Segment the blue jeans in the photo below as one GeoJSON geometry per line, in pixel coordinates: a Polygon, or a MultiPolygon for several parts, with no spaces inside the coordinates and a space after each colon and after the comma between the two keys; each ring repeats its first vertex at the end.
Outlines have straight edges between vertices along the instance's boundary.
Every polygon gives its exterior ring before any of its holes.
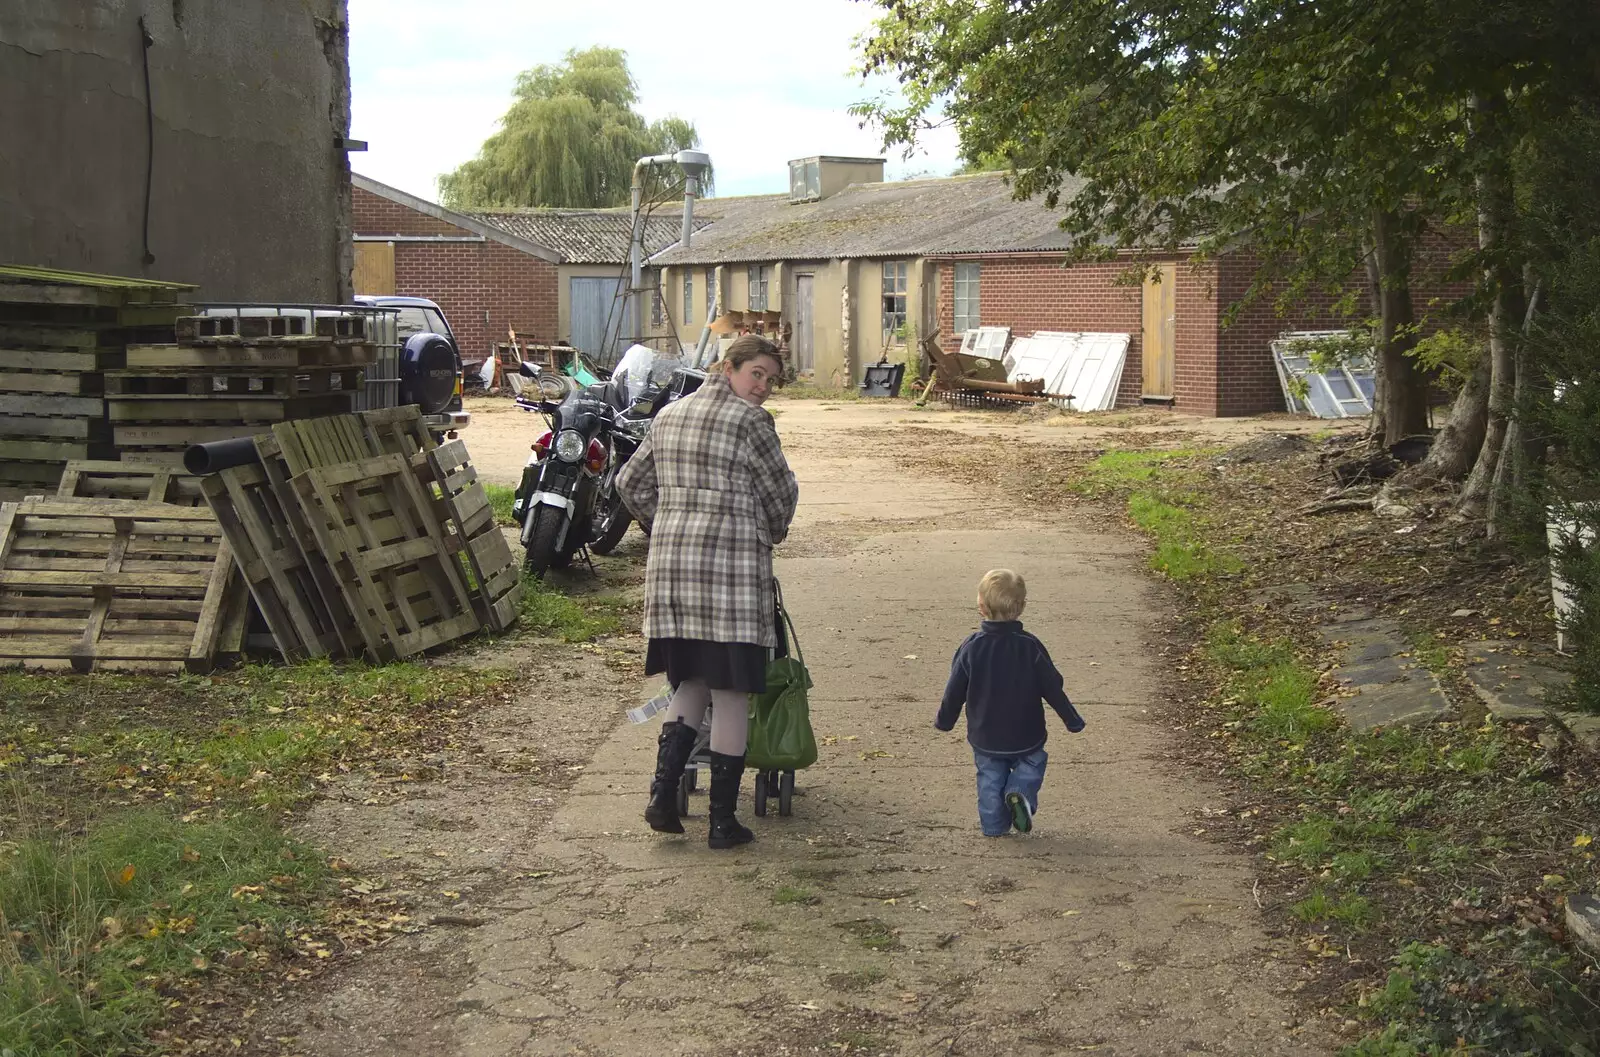
{"type": "Polygon", "coordinates": [[[1049,757],[1041,747],[1021,757],[997,757],[973,749],[977,772],[977,790],[979,818],[983,833],[987,836],[1004,836],[1012,827],[1012,815],[1005,798],[1008,793],[1021,793],[1032,810],[1037,811],[1039,793],[1049,757]]]}

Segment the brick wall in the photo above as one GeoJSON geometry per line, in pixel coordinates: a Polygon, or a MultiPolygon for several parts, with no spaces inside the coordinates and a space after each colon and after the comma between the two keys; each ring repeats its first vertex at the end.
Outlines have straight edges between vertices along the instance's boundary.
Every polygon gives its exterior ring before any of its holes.
{"type": "MultiPolygon", "coordinates": [[[[1335,314],[1333,295],[1311,295],[1285,314],[1279,313],[1270,294],[1256,299],[1224,326],[1228,309],[1244,295],[1252,280],[1257,262],[1248,256],[1235,254],[1196,266],[1176,258],[1175,410],[1201,415],[1238,416],[1285,410],[1269,343],[1285,331],[1337,329],[1351,322],[1335,314]]],[[[1116,406],[1139,405],[1142,394],[1142,292],[1138,286],[1115,285],[1127,266],[1125,261],[1065,266],[1050,257],[998,257],[980,259],[980,318],[983,325],[1010,326],[1015,337],[1041,330],[1123,332],[1131,335],[1116,406]]],[[[1413,278],[1413,297],[1419,317],[1432,301],[1450,302],[1470,293],[1470,284],[1444,281],[1444,268],[1456,243],[1439,236],[1423,240],[1413,278]]],[[[953,333],[954,297],[953,262],[940,262],[938,318],[941,336],[953,333]]],[[[953,350],[960,340],[944,336],[940,344],[953,350]]],[[[1364,300],[1357,311],[1363,316],[1369,311],[1364,300]]]]}
{"type": "MultiPolygon", "coordinates": [[[[1218,284],[1218,363],[1224,382],[1221,388],[1218,414],[1228,416],[1247,415],[1286,410],[1270,347],[1271,341],[1287,331],[1342,329],[1373,312],[1365,293],[1356,304],[1356,320],[1336,313],[1332,294],[1316,293],[1303,298],[1294,308],[1280,315],[1271,292],[1259,297],[1238,313],[1230,324],[1221,326],[1221,316],[1247,292],[1258,263],[1249,255],[1235,254],[1222,259],[1218,284]]],[[[1471,282],[1447,282],[1446,275],[1451,255],[1471,241],[1470,231],[1451,237],[1430,234],[1421,241],[1413,266],[1412,283],[1413,306],[1426,334],[1435,332],[1445,320],[1425,317],[1472,293],[1471,282]]],[[[1366,280],[1360,275],[1351,278],[1350,284],[1364,290],[1366,280]]]]}
{"type": "MultiPolygon", "coordinates": [[[[395,243],[396,294],[429,298],[439,303],[452,327],[465,360],[481,359],[495,342],[505,340],[508,327],[515,326],[521,338],[547,343],[558,339],[558,275],[556,265],[494,241],[450,243],[400,242],[395,243]]],[[[468,236],[474,233],[356,187],[355,192],[355,233],[362,235],[423,235],[468,236]]]]}
{"type": "MultiPolygon", "coordinates": [[[[1142,293],[1140,287],[1117,284],[1126,271],[1126,262],[1108,262],[1063,266],[1057,258],[982,258],[979,279],[980,320],[984,326],[1011,326],[1014,336],[1025,336],[1039,330],[1127,333],[1130,339],[1117,399],[1118,407],[1139,405],[1142,395],[1142,293]]],[[[1179,410],[1208,415],[1217,413],[1215,267],[1206,265],[1197,270],[1181,262],[1176,269],[1175,405],[1179,410]]],[[[938,318],[941,335],[953,335],[954,273],[952,261],[940,263],[938,318]]],[[[960,339],[946,336],[940,343],[953,351],[960,339]]]]}
{"type": "Polygon", "coordinates": [[[353,188],[354,232],[361,235],[468,236],[474,233],[376,194],[358,186],[353,188]]]}

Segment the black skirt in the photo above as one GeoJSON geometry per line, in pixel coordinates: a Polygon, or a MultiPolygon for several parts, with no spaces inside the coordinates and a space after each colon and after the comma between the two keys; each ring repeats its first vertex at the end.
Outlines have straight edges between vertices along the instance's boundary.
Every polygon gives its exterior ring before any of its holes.
{"type": "Polygon", "coordinates": [[[689,680],[703,680],[711,690],[727,690],[758,694],[766,691],[767,648],[751,643],[725,643],[706,640],[677,638],[651,638],[647,644],[646,675],[666,674],[672,687],[689,680]]]}

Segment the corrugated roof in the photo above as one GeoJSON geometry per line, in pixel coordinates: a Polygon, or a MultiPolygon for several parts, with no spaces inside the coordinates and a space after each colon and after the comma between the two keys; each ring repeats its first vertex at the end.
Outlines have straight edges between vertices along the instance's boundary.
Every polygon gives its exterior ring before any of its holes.
{"type": "MultiPolygon", "coordinates": [[[[785,194],[704,202],[706,215],[719,217],[705,233],[697,234],[689,250],[670,249],[652,261],[658,264],[713,264],[766,261],[1066,250],[1073,240],[1058,226],[1060,211],[1048,209],[1041,199],[1017,201],[1003,173],[986,173],[967,176],[855,185],[819,202],[791,203],[785,194]]],[[[1070,184],[1062,190],[1064,198],[1076,190],[1070,184]]]]}
{"type": "MultiPolygon", "coordinates": [[[[629,260],[630,214],[627,210],[524,209],[508,211],[473,211],[468,215],[506,232],[551,248],[562,254],[565,263],[584,264],[623,264],[629,260]]],[[[645,246],[647,256],[678,242],[681,233],[682,215],[680,202],[657,208],[647,220],[645,246]]],[[[696,215],[696,232],[706,227],[711,220],[696,215]]]]}

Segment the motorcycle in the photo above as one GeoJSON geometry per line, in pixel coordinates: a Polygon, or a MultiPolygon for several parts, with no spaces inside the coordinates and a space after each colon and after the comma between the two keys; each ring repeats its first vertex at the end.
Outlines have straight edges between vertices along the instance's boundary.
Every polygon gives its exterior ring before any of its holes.
{"type": "MultiPolygon", "coordinates": [[[[593,517],[601,479],[611,461],[611,439],[616,409],[606,393],[608,382],[570,391],[556,399],[548,392],[517,398],[520,409],[545,415],[550,428],[535,441],[513,501],[513,515],[520,525],[526,571],[540,578],[550,567],[565,568],[584,545],[592,543],[593,517]]],[[[524,363],[522,374],[537,379],[538,366],[524,363]]]]}
{"type": "Polygon", "coordinates": [[[615,409],[610,459],[599,484],[589,536],[591,552],[608,555],[621,541],[633,519],[616,489],[616,479],[632,455],[644,444],[655,416],[668,404],[698,389],[705,377],[704,372],[687,367],[679,357],[634,344],[618,364],[607,384],[607,399],[615,409]]]}

